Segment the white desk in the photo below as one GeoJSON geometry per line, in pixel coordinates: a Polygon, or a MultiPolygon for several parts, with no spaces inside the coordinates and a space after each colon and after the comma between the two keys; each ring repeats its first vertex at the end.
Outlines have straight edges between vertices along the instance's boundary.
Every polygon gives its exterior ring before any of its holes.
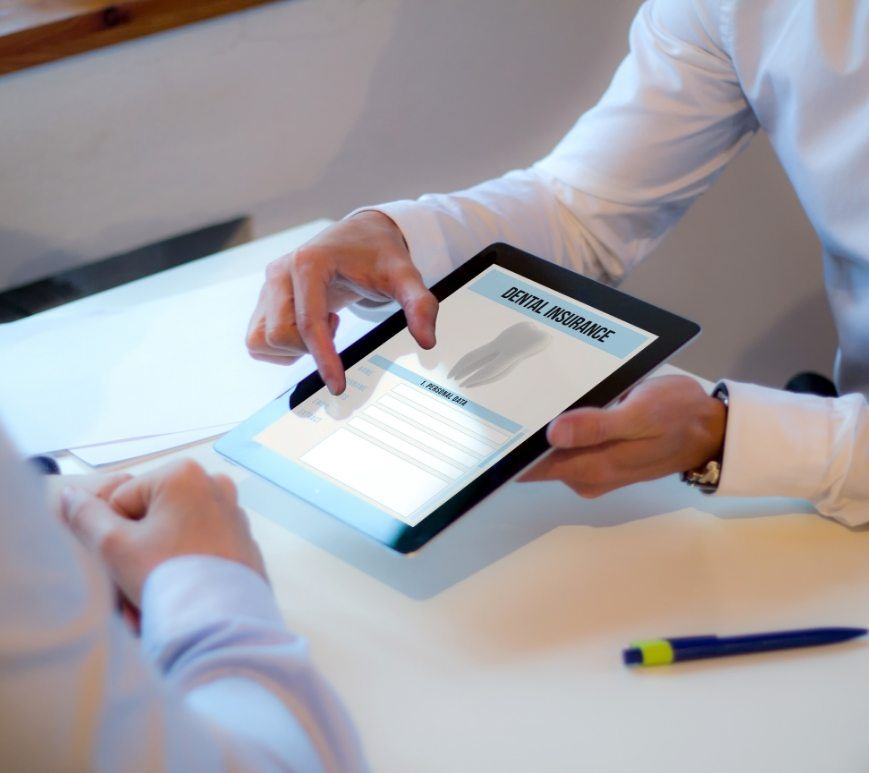
{"type": "MultiPolygon", "coordinates": [[[[702,497],[672,479],[632,487],[595,501],[582,501],[560,484],[511,485],[497,493],[411,559],[392,554],[305,503],[293,499],[217,457],[208,443],[127,467],[138,473],[177,455],[194,456],[211,472],[225,471],[237,481],[288,625],[309,637],[315,661],[339,691],[354,716],[374,771],[693,771],[864,771],[869,769],[869,645],[859,644],[631,672],[620,664],[620,649],[631,640],[662,635],[723,633],[830,624],[865,625],[869,618],[869,531],[851,531],[810,513],[804,504],[782,501],[736,501],[702,497]]],[[[176,270],[177,281],[232,276],[232,260],[247,260],[262,243],[176,270]]],[[[164,276],[138,282],[136,297],[178,288],[164,276]]],[[[272,237],[266,248],[281,252],[287,234],[272,237]]],[[[84,469],[69,457],[64,470],[84,469]]]]}

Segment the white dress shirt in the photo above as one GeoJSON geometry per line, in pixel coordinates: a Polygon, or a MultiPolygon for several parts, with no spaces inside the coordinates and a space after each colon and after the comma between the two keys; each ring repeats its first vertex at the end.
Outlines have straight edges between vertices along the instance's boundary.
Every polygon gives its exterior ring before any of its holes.
{"type": "Polygon", "coordinates": [[[651,0],[641,7],[630,32],[630,50],[600,102],[583,116],[550,155],[533,166],[460,192],[377,206],[398,224],[426,281],[431,283],[494,241],[504,241],[581,272],[614,282],[651,251],[759,129],[765,129],[822,243],[827,288],[840,339],[834,374],[841,393],[854,393],[836,400],[794,395],[757,386],[729,382],[731,399],[719,493],[731,495],[782,495],[810,499],[821,513],[851,525],[869,522],[869,270],[869,3],[864,0],[651,0]]]}
{"type": "Polygon", "coordinates": [[[286,630],[268,584],[256,573],[239,564],[215,557],[189,556],[169,560],[150,573],[142,595],[142,640],[138,643],[114,609],[113,591],[99,563],[74,540],[65,526],[47,511],[35,474],[24,469],[0,431],[0,770],[9,773],[20,771],[222,771],[352,771],[364,769],[358,740],[338,700],[313,670],[304,640],[286,630]]]}

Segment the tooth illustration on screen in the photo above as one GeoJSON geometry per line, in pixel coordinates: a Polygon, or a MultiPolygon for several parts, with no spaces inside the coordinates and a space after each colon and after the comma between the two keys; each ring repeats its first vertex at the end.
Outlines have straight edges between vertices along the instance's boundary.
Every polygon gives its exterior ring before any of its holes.
{"type": "Polygon", "coordinates": [[[478,386],[496,381],[504,377],[520,363],[545,349],[550,341],[550,334],[531,322],[520,322],[505,329],[491,341],[470,351],[459,359],[449,372],[448,378],[462,380],[459,387],[466,388],[478,386]]]}

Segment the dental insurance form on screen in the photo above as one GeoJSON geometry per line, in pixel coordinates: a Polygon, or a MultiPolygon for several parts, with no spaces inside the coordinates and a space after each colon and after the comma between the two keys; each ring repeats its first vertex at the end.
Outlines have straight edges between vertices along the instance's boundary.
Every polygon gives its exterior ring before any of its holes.
{"type": "Polygon", "coordinates": [[[334,397],[323,388],[253,437],[255,441],[291,463],[303,493],[316,477],[316,503],[328,510],[329,495],[358,497],[360,507],[374,506],[412,527],[515,447],[652,342],[656,336],[498,266],[491,266],[441,302],[437,323],[437,346],[428,352],[420,348],[406,328],[347,370],[346,393],[334,397]]]}

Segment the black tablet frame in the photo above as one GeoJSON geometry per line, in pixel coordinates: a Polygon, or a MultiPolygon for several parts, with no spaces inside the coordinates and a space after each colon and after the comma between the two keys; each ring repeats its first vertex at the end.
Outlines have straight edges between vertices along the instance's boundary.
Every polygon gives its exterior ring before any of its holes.
{"type": "MultiPolygon", "coordinates": [[[[438,300],[442,301],[492,265],[500,266],[655,335],[656,339],[600,383],[564,410],[588,406],[605,407],[701,332],[700,325],[567,269],[503,243],[495,243],[486,248],[433,286],[431,290],[438,300]]],[[[442,504],[415,526],[407,526],[383,511],[384,523],[354,522],[341,519],[398,552],[409,553],[417,550],[549,449],[545,426],[523,440],[518,446],[442,504]]],[[[399,310],[340,353],[344,369],[350,368],[406,327],[405,314],[399,310]]],[[[299,382],[289,396],[290,410],[325,386],[318,372],[314,372],[299,382]]]]}

